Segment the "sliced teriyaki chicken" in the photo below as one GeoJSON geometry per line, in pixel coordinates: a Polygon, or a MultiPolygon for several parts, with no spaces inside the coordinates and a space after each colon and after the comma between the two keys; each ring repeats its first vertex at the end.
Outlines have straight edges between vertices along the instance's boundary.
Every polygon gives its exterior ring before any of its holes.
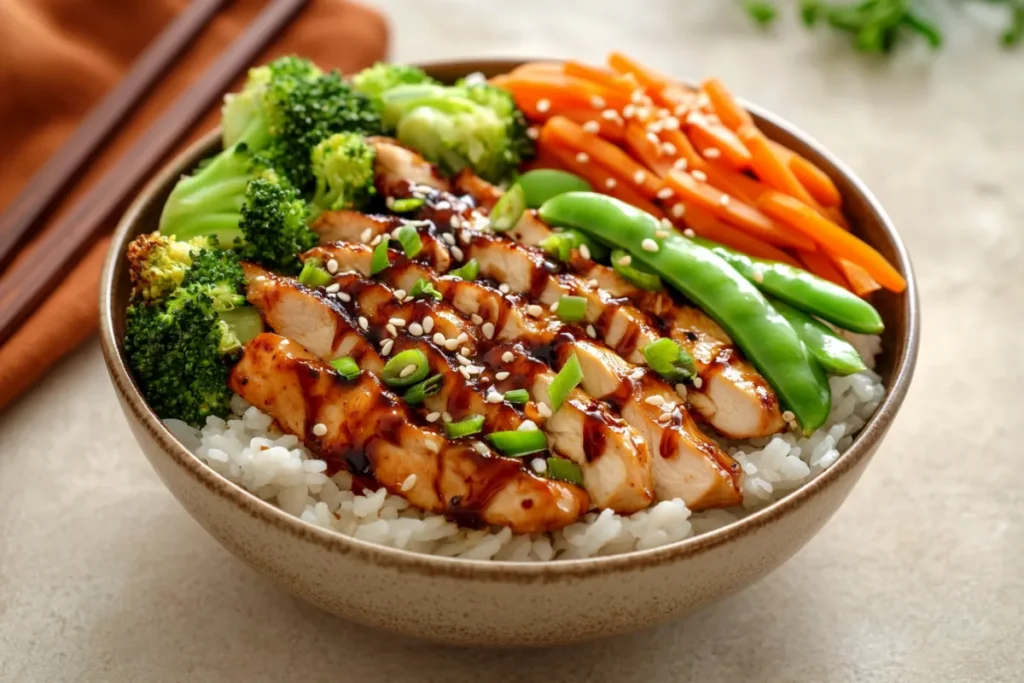
{"type": "Polygon", "coordinates": [[[333,368],[296,343],[275,334],[263,333],[247,344],[229,379],[232,390],[274,417],[283,430],[299,437],[317,456],[362,474],[370,474],[392,494],[402,496],[421,509],[447,515],[466,525],[503,525],[520,534],[557,530],[577,520],[590,506],[584,490],[569,483],[534,476],[516,459],[502,457],[491,452],[482,453],[469,443],[450,442],[433,428],[419,424],[404,402],[385,388],[372,374],[365,372],[353,381],[344,380],[333,368]],[[362,453],[354,463],[352,453],[362,453]]]}
{"type": "Polygon", "coordinates": [[[466,195],[472,198],[476,207],[484,211],[489,212],[504,193],[500,188],[481,178],[467,168],[456,174],[451,182],[453,193],[460,195],[466,195]]]}
{"type": "Polygon", "coordinates": [[[386,235],[395,236],[398,230],[407,225],[417,228],[421,241],[421,250],[415,259],[445,272],[451,266],[451,259],[447,248],[439,241],[438,234],[433,225],[422,222],[410,221],[394,216],[380,216],[363,214],[356,211],[340,210],[323,212],[310,227],[319,235],[321,243],[344,242],[375,244],[375,240],[386,235]]]}
{"type": "MultiPolygon", "coordinates": [[[[693,509],[728,506],[739,502],[740,496],[735,480],[739,473],[738,465],[695,426],[675,390],[655,375],[623,360],[614,353],[582,338],[578,329],[564,323],[541,307],[525,305],[485,284],[438,276],[418,265],[399,262],[401,258],[396,252],[393,265],[380,275],[394,285],[407,289],[418,279],[428,279],[454,308],[484,325],[490,324],[494,340],[511,343],[508,361],[515,368],[512,372],[513,379],[536,370],[529,365],[520,368],[520,345],[538,355],[549,355],[552,350],[560,368],[574,350],[584,369],[583,390],[590,396],[608,401],[621,412],[623,419],[642,434],[652,458],[655,493],[659,499],[681,498],[693,509]]],[[[335,259],[346,268],[369,267],[359,245],[331,245],[312,250],[308,255],[335,259]]],[[[563,413],[573,408],[572,428],[587,424],[586,414],[593,409],[582,409],[570,403],[554,415],[544,431],[560,431],[563,413]]],[[[587,486],[596,505],[604,491],[587,486]]],[[[590,448],[601,441],[597,434],[583,441],[590,448]]],[[[504,386],[500,381],[495,384],[500,391],[519,386],[504,386]]]]}
{"type": "Polygon", "coordinates": [[[366,140],[374,149],[376,153],[374,169],[375,173],[375,183],[385,196],[397,196],[396,192],[404,195],[421,187],[446,191],[450,190],[450,183],[433,164],[427,161],[419,154],[405,147],[395,139],[384,137],[370,137],[366,140]]]}
{"type": "MultiPolygon", "coordinates": [[[[346,273],[333,279],[338,288],[337,296],[345,294],[350,302],[338,305],[357,308],[372,328],[383,329],[395,324],[402,331],[389,353],[416,347],[427,355],[432,370],[446,377],[441,393],[429,399],[431,409],[450,413],[455,419],[472,414],[484,415],[488,430],[516,430],[522,421],[517,412],[513,419],[499,411],[508,404],[488,400],[488,395],[502,396],[506,390],[527,389],[534,403],[526,405],[528,415],[548,436],[552,451],[580,465],[586,490],[596,506],[626,513],[646,508],[653,502],[654,486],[649,452],[641,434],[607,408],[581,391],[574,390],[560,410],[552,414],[548,389],[556,374],[542,362],[528,356],[516,345],[493,347],[494,323],[485,323],[481,316],[430,300],[399,301],[390,287],[346,273]],[[439,357],[442,348],[449,352],[450,358],[439,357]],[[494,386],[494,390],[482,390],[483,385],[494,386]],[[481,356],[482,347],[492,347],[481,356]]],[[[338,244],[313,249],[304,258],[335,259],[341,269],[368,272],[370,262],[364,258],[366,246],[338,244]]],[[[425,268],[411,263],[403,270],[400,253],[392,252],[394,266],[378,275],[386,282],[407,291],[422,277],[446,286],[425,268]]],[[[446,282],[453,286],[474,284],[447,277],[446,282]]]]}

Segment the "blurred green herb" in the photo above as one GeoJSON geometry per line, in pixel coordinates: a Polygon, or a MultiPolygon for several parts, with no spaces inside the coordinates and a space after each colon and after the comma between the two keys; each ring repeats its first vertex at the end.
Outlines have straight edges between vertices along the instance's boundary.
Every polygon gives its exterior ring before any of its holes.
{"type": "MultiPolygon", "coordinates": [[[[867,53],[885,54],[891,52],[906,35],[915,35],[923,39],[934,49],[941,47],[943,38],[940,28],[918,11],[917,7],[923,3],[912,0],[864,0],[854,3],[838,3],[821,0],[800,0],[799,7],[802,21],[808,28],[823,23],[834,29],[850,35],[856,48],[867,53]]],[[[1008,47],[1017,45],[1024,41],[1024,0],[986,0],[989,4],[1005,6],[1010,15],[1009,26],[1001,37],[1002,43],[1008,47]]],[[[779,17],[776,4],[767,0],[742,0],[743,7],[753,20],[762,26],[769,26],[779,17]]]]}

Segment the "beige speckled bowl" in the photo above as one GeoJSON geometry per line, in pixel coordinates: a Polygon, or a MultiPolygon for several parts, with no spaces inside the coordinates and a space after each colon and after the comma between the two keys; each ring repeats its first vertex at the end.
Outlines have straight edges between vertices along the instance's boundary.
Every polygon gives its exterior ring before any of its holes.
{"type": "MultiPolygon", "coordinates": [[[[789,145],[822,166],[839,185],[857,232],[896,264],[911,284],[903,295],[880,294],[875,301],[886,321],[885,349],[880,368],[889,391],[884,402],[848,450],[823,475],[778,502],[730,526],[664,547],[605,558],[533,564],[472,561],[422,555],[378,546],[319,528],[290,516],[215,474],[175,440],[145,403],[126,366],[121,343],[128,289],[124,248],[135,235],[155,229],[162,204],[177,178],[218,147],[215,133],[203,138],[161,171],[129,209],[119,224],[102,276],[100,333],[104,355],[124,412],[147,458],[182,505],[228,550],[293,593],[329,611],[358,622],[448,643],[503,645],[539,645],[581,640],[628,631],[680,616],[752,583],[788,559],[823,526],[849,493],[881,443],[907,391],[916,361],[919,332],[917,293],[907,253],[884,211],[860,181],[818,144],[783,121],[754,108],[759,123],[768,135],[789,145]]],[[[493,76],[517,65],[512,61],[466,61],[428,66],[435,76],[446,81],[477,70],[493,76]]]]}

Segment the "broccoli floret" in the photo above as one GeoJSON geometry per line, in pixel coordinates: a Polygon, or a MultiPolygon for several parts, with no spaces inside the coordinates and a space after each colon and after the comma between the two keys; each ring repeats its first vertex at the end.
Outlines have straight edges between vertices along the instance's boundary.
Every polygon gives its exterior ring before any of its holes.
{"type": "Polygon", "coordinates": [[[408,65],[382,63],[378,62],[353,76],[351,80],[354,88],[369,98],[380,113],[383,111],[382,94],[398,85],[437,84],[439,83],[429,76],[420,68],[408,65]]]}
{"type": "Polygon", "coordinates": [[[240,92],[226,95],[222,109],[222,132],[224,148],[229,148],[243,142],[252,149],[261,149],[268,145],[285,118],[291,94],[299,84],[318,78],[322,72],[312,62],[292,56],[287,56],[250,70],[245,84],[240,92]]]}
{"type": "Polygon", "coordinates": [[[308,213],[305,204],[293,187],[268,166],[262,156],[252,154],[243,143],[219,154],[191,175],[180,179],[164,205],[159,227],[162,234],[182,240],[204,239],[221,248],[235,248],[243,258],[283,272],[297,272],[300,266],[298,254],[317,244],[317,236],[306,224],[308,213]]]}
{"type": "Polygon", "coordinates": [[[177,241],[154,234],[138,237],[129,248],[130,253],[148,254],[145,259],[132,263],[142,268],[151,263],[155,250],[172,248],[188,255],[191,264],[182,269],[179,286],[161,296],[150,296],[151,292],[140,291],[127,310],[125,344],[129,364],[147,399],[159,416],[176,418],[200,426],[208,415],[227,415],[232,394],[227,383],[229,372],[243,344],[261,331],[262,325],[258,311],[245,303],[243,292],[243,272],[236,252],[217,250],[177,241]]]}
{"type": "Polygon", "coordinates": [[[338,133],[319,143],[314,149],[312,155],[312,169],[317,182],[313,202],[315,211],[325,211],[365,207],[376,192],[374,185],[374,172],[375,150],[360,135],[352,133],[338,133]]]}
{"type": "Polygon", "coordinates": [[[186,273],[191,265],[198,246],[190,242],[180,241],[172,237],[154,233],[150,235],[143,235],[132,241],[128,247],[127,255],[133,297],[147,301],[165,298],[181,285],[186,273]]]}
{"type": "Polygon", "coordinates": [[[466,78],[457,82],[455,86],[464,88],[469,98],[475,102],[492,110],[505,121],[510,142],[508,149],[509,161],[514,167],[535,154],[535,144],[527,135],[528,124],[524,114],[517,106],[510,92],[489,85],[486,81],[466,78]]]}
{"type": "Polygon", "coordinates": [[[529,148],[524,122],[511,100],[500,96],[485,85],[463,86],[422,85],[399,85],[383,94],[383,121],[385,126],[393,127],[399,140],[416,149],[428,159],[438,164],[445,173],[453,174],[467,167],[489,181],[499,182],[510,177],[529,148]]]}

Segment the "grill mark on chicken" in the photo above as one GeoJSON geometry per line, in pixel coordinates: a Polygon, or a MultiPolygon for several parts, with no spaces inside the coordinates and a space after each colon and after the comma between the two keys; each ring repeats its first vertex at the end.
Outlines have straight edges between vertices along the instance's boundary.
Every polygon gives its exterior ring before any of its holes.
{"type": "Polygon", "coordinates": [[[563,482],[536,477],[524,469],[519,461],[491,453],[483,454],[467,443],[449,441],[435,430],[415,423],[406,404],[384,387],[374,375],[364,372],[352,383],[341,378],[330,366],[296,343],[272,333],[263,333],[247,344],[240,361],[233,369],[229,381],[232,389],[274,417],[285,432],[298,435],[316,456],[357,469],[350,461],[352,453],[360,453],[376,480],[392,494],[403,496],[419,508],[448,516],[466,526],[507,525],[517,534],[557,530],[578,519],[590,506],[583,489],[563,482]],[[410,487],[403,486],[414,473],[416,482],[410,487]],[[313,425],[322,425],[321,435],[314,433],[313,425]]]}

